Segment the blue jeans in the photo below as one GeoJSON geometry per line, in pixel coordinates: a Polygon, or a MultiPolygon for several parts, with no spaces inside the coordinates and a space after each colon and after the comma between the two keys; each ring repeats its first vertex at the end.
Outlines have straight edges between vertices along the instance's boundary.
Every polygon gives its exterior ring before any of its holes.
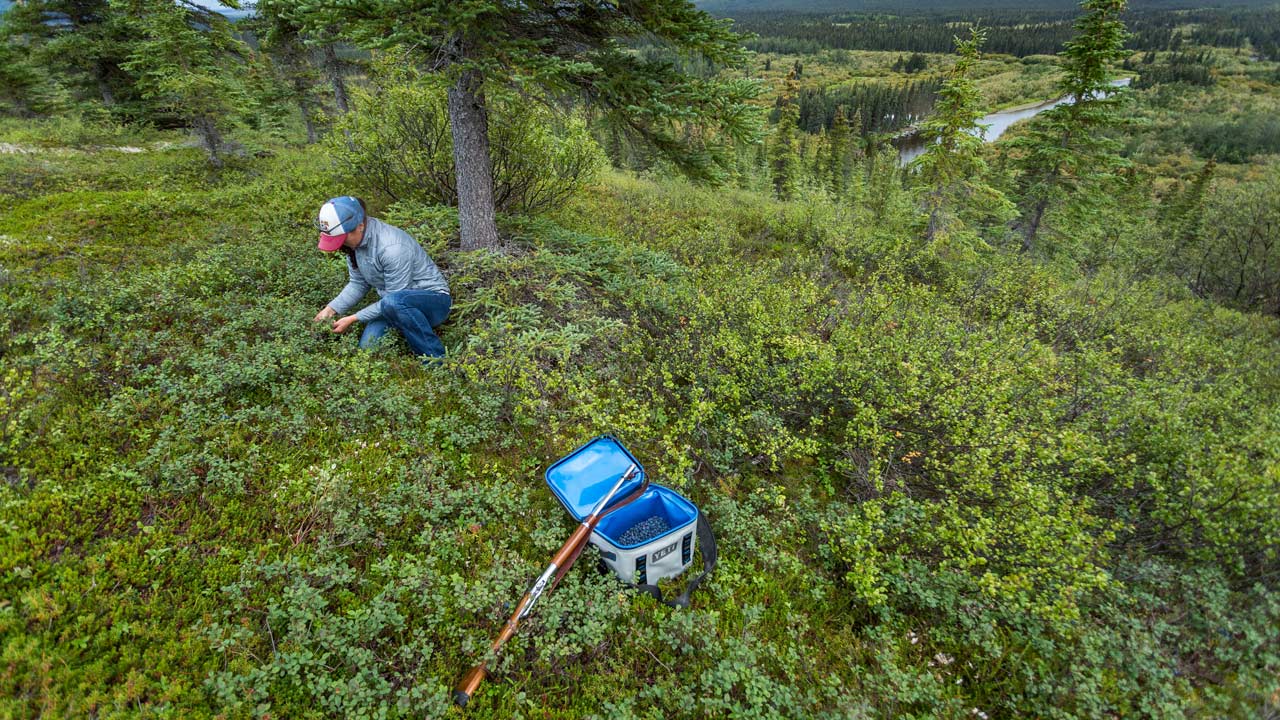
{"type": "Polygon", "coordinates": [[[414,354],[438,358],[445,355],[445,347],[433,328],[442,324],[448,317],[451,307],[451,296],[445,293],[419,290],[405,290],[386,294],[381,301],[382,315],[365,326],[360,339],[360,347],[369,348],[393,327],[401,331],[414,354]]]}

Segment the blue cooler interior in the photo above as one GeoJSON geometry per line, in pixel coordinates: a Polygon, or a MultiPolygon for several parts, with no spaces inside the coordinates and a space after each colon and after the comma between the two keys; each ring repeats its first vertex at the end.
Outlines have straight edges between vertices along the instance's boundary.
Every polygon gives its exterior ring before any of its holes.
{"type": "Polygon", "coordinates": [[[586,517],[609,491],[633,462],[637,467],[640,473],[621,488],[614,498],[615,503],[625,498],[641,484],[644,476],[644,468],[619,441],[609,436],[602,436],[594,439],[550,466],[545,473],[545,480],[558,499],[579,522],[586,517]]]}
{"type": "Polygon", "coordinates": [[[636,501],[602,518],[595,531],[621,549],[636,548],[685,528],[697,519],[698,511],[692,504],[673,491],[663,486],[652,485],[636,501]],[[656,517],[663,520],[669,529],[630,545],[623,544],[618,540],[636,524],[656,517]]]}

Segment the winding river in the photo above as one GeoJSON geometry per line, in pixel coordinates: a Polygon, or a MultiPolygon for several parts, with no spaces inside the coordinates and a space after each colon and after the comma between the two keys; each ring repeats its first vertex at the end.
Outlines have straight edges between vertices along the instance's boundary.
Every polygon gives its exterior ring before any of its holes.
{"type": "MultiPolygon", "coordinates": [[[[986,142],[992,142],[999,138],[1013,124],[1063,104],[1074,102],[1074,98],[1064,97],[1057,99],[1003,110],[989,114],[979,120],[979,124],[988,128],[980,134],[986,142]]],[[[925,144],[917,138],[912,138],[901,145],[899,149],[899,163],[905,166],[925,151],[925,144]]],[[[1113,87],[1124,87],[1130,84],[1132,78],[1122,78],[1111,82],[1113,87]]]]}

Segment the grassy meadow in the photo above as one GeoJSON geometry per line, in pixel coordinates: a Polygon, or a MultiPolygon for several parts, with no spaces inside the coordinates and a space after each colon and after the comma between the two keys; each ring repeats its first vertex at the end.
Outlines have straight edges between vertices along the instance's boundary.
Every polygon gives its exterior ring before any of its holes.
{"type": "Polygon", "coordinates": [[[1185,703],[1242,718],[1263,705],[1278,661],[1272,636],[1280,599],[1263,585],[1240,585],[1274,539],[1274,495],[1280,425],[1277,321],[1218,308],[1161,284],[1106,274],[1065,278],[1015,256],[991,253],[980,267],[941,263],[909,240],[914,214],[907,192],[877,175],[859,201],[780,203],[752,193],[610,174],[549,218],[507,220],[508,253],[457,253],[453,210],[405,203],[373,211],[413,232],[451,277],[458,303],[442,334],[451,357],[428,371],[396,346],[370,353],[309,323],[342,282],[343,267],[315,250],[310,218],[318,202],[345,187],[316,149],[281,146],[213,173],[179,137],[93,137],[57,145],[75,126],[6,126],[7,137],[38,150],[3,157],[3,438],[0,714],[13,717],[359,717],[444,715],[451,682],[482,653],[512,603],[572,527],[541,481],[541,468],[599,432],[617,433],[659,481],[682,490],[708,513],[719,536],[721,565],[689,610],[667,609],[595,572],[589,556],[536,611],[467,712],[474,717],[796,717],[1161,714],[1185,703]]]}
{"type": "MultiPolygon", "coordinates": [[[[638,151],[645,167],[602,169],[567,201],[535,216],[500,215],[504,248],[462,252],[456,209],[421,197],[393,200],[346,162],[341,131],[306,146],[300,118],[235,126],[222,169],[182,131],[111,123],[91,113],[0,121],[0,718],[950,718],[1280,718],[1280,316],[1259,297],[1213,285],[1269,271],[1280,251],[1269,244],[1235,264],[1224,237],[1270,238],[1280,180],[1280,64],[1220,49],[1210,52],[1212,85],[1162,84],[1128,94],[1121,169],[1092,185],[1082,181],[1047,213],[1042,247],[1023,253],[1005,222],[971,221],[953,244],[927,241],[919,178],[871,139],[846,145],[848,183],[829,189],[825,132],[798,143],[794,199],[777,200],[764,147],[737,148],[742,164],[720,185],[694,184],[638,151]],[[599,572],[594,548],[536,608],[464,712],[450,706],[450,688],[485,652],[515,603],[574,527],[541,478],[549,464],[600,433],[616,434],[659,482],[683,493],[712,521],[720,564],[686,609],[671,609],[599,572]],[[329,196],[362,194],[374,216],[410,231],[447,274],[454,296],[443,363],[425,369],[398,338],[369,352],[311,319],[345,283],[346,263],[316,250],[315,212],[329,196]]],[[[953,56],[925,53],[928,69],[912,76],[892,68],[905,53],[829,49],[811,55],[757,54],[746,72],[766,88],[757,104],[771,108],[797,63],[801,90],[905,82],[950,68],[953,56]]],[[[986,55],[973,74],[989,110],[1055,97],[1057,57],[986,55]]],[[[1018,150],[1004,141],[980,150],[992,186],[1014,196],[1018,150]]],[[[606,138],[577,118],[584,167],[605,166],[606,138]]],[[[570,144],[535,120],[538,148],[570,144]]],[[[399,69],[407,101],[428,93],[399,69]]],[[[349,123],[381,143],[395,133],[349,123]]],[[[353,108],[373,97],[353,79],[353,108]]]]}

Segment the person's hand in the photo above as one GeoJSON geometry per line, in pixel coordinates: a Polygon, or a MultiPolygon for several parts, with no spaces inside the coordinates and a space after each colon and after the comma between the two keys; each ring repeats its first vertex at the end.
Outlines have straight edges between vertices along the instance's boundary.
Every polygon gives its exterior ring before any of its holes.
{"type": "Polygon", "coordinates": [[[337,314],[332,308],[326,305],[321,311],[320,310],[312,320],[317,323],[333,317],[337,314]]]}
{"type": "Polygon", "coordinates": [[[357,317],[354,315],[348,315],[333,322],[333,332],[338,333],[343,333],[353,324],[357,321],[357,317]]]}

